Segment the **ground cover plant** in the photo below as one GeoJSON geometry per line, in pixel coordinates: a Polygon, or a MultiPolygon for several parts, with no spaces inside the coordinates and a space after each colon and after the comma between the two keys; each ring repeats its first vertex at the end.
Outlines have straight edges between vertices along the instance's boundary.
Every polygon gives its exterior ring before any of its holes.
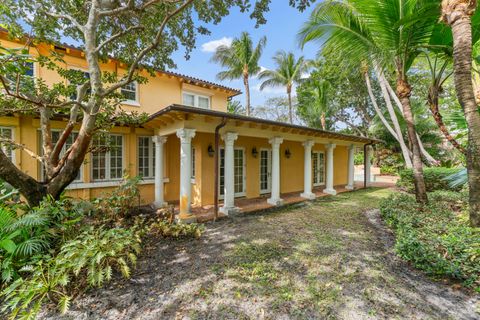
{"type": "Polygon", "coordinates": [[[166,221],[162,217],[133,215],[129,212],[135,209],[134,204],[138,202],[138,178],[127,178],[117,189],[92,202],[64,197],[57,201],[48,195],[37,207],[30,208],[16,199],[14,191],[0,205],[0,266],[2,278],[0,298],[1,304],[0,314],[13,319],[34,319],[45,305],[55,303],[62,314],[67,311],[73,299],[90,287],[99,287],[112,280],[115,271],[126,279],[130,277],[142,248],[142,239],[151,236],[157,239],[163,237],[177,238],[200,237],[203,228],[196,224],[188,225],[166,221]]]}
{"type": "Polygon", "coordinates": [[[467,287],[480,292],[480,229],[469,226],[466,212],[467,208],[467,196],[462,193],[447,191],[437,191],[430,194],[430,203],[423,207],[417,204],[413,196],[405,193],[395,193],[381,203],[382,216],[389,226],[394,230],[396,237],[395,249],[400,256],[410,262],[416,267],[423,270],[429,275],[438,278],[446,277],[460,281],[467,287]]]}
{"type": "MultiPolygon", "coordinates": [[[[462,185],[456,186],[452,186],[449,182],[448,177],[460,171],[462,169],[456,168],[434,167],[424,168],[424,174],[425,184],[428,192],[439,190],[443,190],[460,191],[463,187],[462,185]]],[[[399,172],[400,179],[398,180],[397,185],[399,187],[410,193],[414,193],[414,184],[413,171],[410,169],[404,169],[399,172]]]]}

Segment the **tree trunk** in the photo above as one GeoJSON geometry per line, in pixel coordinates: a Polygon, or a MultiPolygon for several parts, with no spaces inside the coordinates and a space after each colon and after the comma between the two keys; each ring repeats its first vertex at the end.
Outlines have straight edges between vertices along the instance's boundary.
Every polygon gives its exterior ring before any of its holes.
{"type": "Polygon", "coordinates": [[[25,198],[30,206],[34,206],[38,205],[43,198],[47,195],[47,190],[45,186],[34,179],[16,167],[4,153],[0,147],[0,178],[7,182],[19,191],[25,198]]]}
{"type": "Polygon", "coordinates": [[[457,94],[460,103],[463,108],[468,128],[467,166],[469,189],[469,202],[470,224],[475,227],[480,227],[480,116],[476,102],[472,81],[472,41],[471,18],[476,8],[477,4],[475,0],[465,1],[453,1],[444,0],[442,3],[442,19],[452,27],[454,46],[453,56],[454,58],[454,81],[457,94]]]}
{"type": "Polygon", "coordinates": [[[326,118],[325,113],[322,113],[321,116],[321,121],[322,129],[325,130],[326,130],[326,118]]]}
{"type": "MultiPolygon", "coordinates": [[[[396,133],[385,118],[377,103],[376,99],[373,93],[368,73],[365,73],[365,80],[368,92],[373,106],[378,116],[384,125],[390,133],[400,144],[402,152],[405,161],[405,165],[408,169],[413,167],[411,160],[410,154],[410,150],[406,146],[403,148],[400,142],[399,138],[396,133]]],[[[400,138],[403,140],[403,137],[400,138]]]]}
{"type": "Polygon", "coordinates": [[[439,105],[438,92],[437,88],[430,87],[428,97],[429,108],[436,123],[439,129],[442,133],[447,141],[455,147],[459,151],[466,156],[466,151],[450,133],[443,121],[443,118],[439,110],[439,105]]]}
{"type": "Polygon", "coordinates": [[[251,112],[250,99],[250,94],[249,81],[249,77],[248,73],[244,73],[243,77],[245,89],[246,105],[246,115],[249,116],[250,116],[251,112]]]}
{"type": "Polygon", "coordinates": [[[398,74],[397,83],[397,95],[401,102],[405,120],[407,125],[407,131],[412,151],[414,180],[417,202],[422,203],[427,203],[428,201],[423,173],[423,166],[419,142],[417,137],[414,123],[414,119],[410,103],[411,87],[408,82],[405,74],[403,74],[402,70],[397,70],[398,74]]]}
{"type": "Polygon", "coordinates": [[[289,120],[290,124],[293,124],[293,113],[292,108],[293,110],[292,104],[291,91],[291,87],[289,84],[287,87],[288,102],[289,106],[289,120]]]}

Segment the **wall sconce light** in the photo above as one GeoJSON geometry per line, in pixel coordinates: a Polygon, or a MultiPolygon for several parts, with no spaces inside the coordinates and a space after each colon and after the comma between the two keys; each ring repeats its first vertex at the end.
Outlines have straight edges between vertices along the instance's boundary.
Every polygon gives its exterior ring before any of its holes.
{"type": "Polygon", "coordinates": [[[288,147],[285,151],[285,155],[287,159],[291,157],[291,153],[288,147]]]}
{"type": "Polygon", "coordinates": [[[209,157],[213,157],[215,152],[211,144],[208,146],[207,152],[208,152],[209,157]]]}
{"type": "Polygon", "coordinates": [[[257,158],[258,152],[256,148],[257,147],[253,147],[252,152],[252,156],[255,158],[257,158]]]}

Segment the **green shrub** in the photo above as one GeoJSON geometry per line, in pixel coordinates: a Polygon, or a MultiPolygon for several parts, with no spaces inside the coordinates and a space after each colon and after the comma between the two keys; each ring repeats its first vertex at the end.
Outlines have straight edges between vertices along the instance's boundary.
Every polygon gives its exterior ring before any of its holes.
{"type": "MultiPolygon", "coordinates": [[[[460,191],[462,187],[450,187],[448,182],[445,178],[459,171],[459,169],[457,168],[430,167],[432,168],[424,168],[424,176],[427,192],[430,192],[438,190],[443,190],[460,191]]],[[[409,192],[414,192],[414,184],[413,169],[404,169],[399,172],[400,178],[397,183],[397,186],[402,188],[409,192]]]]}
{"type": "Polygon", "coordinates": [[[398,173],[398,168],[390,166],[387,166],[385,165],[380,168],[380,173],[386,175],[397,175],[398,173]]]}
{"type": "Polygon", "coordinates": [[[200,224],[193,223],[189,224],[185,224],[180,222],[171,223],[167,221],[163,220],[159,220],[151,224],[151,232],[158,234],[163,237],[184,238],[199,238],[202,234],[204,230],[204,226],[200,224]]]}
{"type": "Polygon", "coordinates": [[[4,299],[2,312],[9,312],[12,318],[19,316],[23,318],[35,318],[44,303],[48,301],[57,303],[60,312],[64,313],[68,310],[73,294],[90,286],[100,286],[111,279],[113,270],[117,269],[126,278],[130,277],[130,266],[136,264],[136,256],[140,251],[140,238],[135,229],[116,228],[112,229],[90,227],[75,238],[66,242],[61,248],[57,256],[47,256],[32,266],[24,267],[22,271],[30,275],[23,278],[19,278],[0,293],[0,300],[4,299]]]}
{"type": "Polygon", "coordinates": [[[380,209],[383,217],[386,222],[394,231],[396,235],[396,251],[401,257],[410,262],[416,267],[425,271],[432,276],[441,277],[445,276],[460,280],[467,286],[480,292],[480,229],[470,227],[466,219],[451,209],[465,209],[465,197],[462,193],[455,195],[451,192],[435,192],[430,195],[430,204],[422,208],[415,200],[413,196],[403,193],[397,193],[382,201],[380,209]]]}
{"type": "Polygon", "coordinates": [[[94,207],[90,209],[93,213],[96,219],[102,224],[110,222],[120,222],[130,214],[134,208],[140,204],[140,192],[138,188],[138,184],[142,178],[137,177],[131,178],[125,175],[120,186],[109,193],[92,201],[94,207]]]}

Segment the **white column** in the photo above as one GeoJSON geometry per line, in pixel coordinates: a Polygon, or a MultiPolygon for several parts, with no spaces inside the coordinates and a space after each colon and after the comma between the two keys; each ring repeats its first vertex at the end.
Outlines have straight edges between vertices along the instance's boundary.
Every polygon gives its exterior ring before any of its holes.
{"type": "Polygon", "coordinates": [[[326,187],[327,188],[322,191],[327,194],[336,195],[336,191],[333,186],[334,159],[333,154],[333,153],[336,146],[335,144],[327,144],[326,147],[326,187]]]}
{"type": "Polygon", "coordinates": [[[355,147],[354,145],[350,145],[348,151],[348,183],[346,187],[347,190],[353,190],[354,188],[354,155],[355,147]]]}
{"type": "Polygon", "coordinates": [[[366,184],[367,187],[371,185],[371,169],[370,156],[370,152],[371,148],[372,147],[368,146],[366,147],[366,151],[364,155],[365,159],[368,159],[365,162],[366,165],[364,169],[365,170],[366,184]]]}
{"type": "Polygon", "coordinates": [[[312,148],[314,144],[314,140],[308,140],[302,143],[304,147],[304,191],[301,195],[301,197],[312,200],[315,199],[315,195],[312,191],[312,163],[311,156],[312,148]]]}
{"type": "Polygon", "coordinates": [[[181,142],[180,147],[180,192],[179,203],[180,211],[179,218],[182,220],[192,221],[194,217],[191,214],[191,174],[192,170],[191,165],[191,140],[195,135],[195,129],[191,129],[181,128],[183,129],[178,129],[176,133],[181,142]]]}
{"type": "Polygon", "coordinates": [[[266,201],[270,204],[275,205],[280,205],[284,202],[280,197],[280,145],[283,141],[283,138],[279,137],[275,137],[268,140],[272,147],[272,180],[271,197],[266,201]]]}
{"type": "Polygon", "coordinates": [[[166,202],[164,202],[164,145],[167,140],[167,136],[155,136],[151,139],[155,145],[155,200],[154,204],[156,208],[160,208],[166,206],[166,202]]]}
{"type": "Polygon", "coordinates": [[[224,206],[220,209],[222,213],[227,214],[234,213],[238,211],[234,204],[234,182],[234,141],[238,138],[238,134],[234,132],[227,132],[221,136],[225,143],[224,174],[224,206]]]}

